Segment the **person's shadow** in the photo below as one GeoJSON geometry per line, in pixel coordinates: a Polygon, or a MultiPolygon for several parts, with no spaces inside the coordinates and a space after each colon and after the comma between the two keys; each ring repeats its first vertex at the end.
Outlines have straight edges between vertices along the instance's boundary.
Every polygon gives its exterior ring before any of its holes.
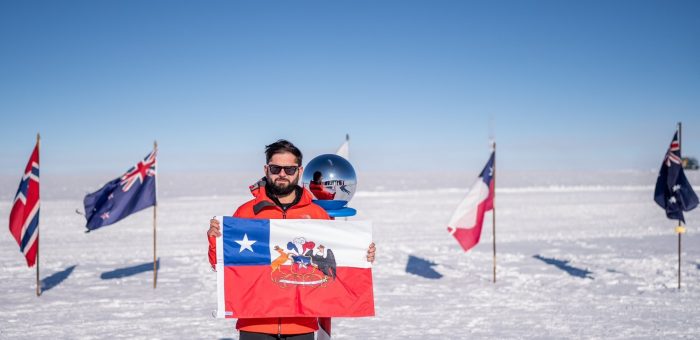
{"type": "Polygon", "coordinates": [[[55,273],[41,280],[41,288],[42,293],[47,291],[55,287],[61,283],[70,276],[73,271],[77,265],[73,265],[61,271],[55,273]]]}
{"type": "MultiPolygon", "coordinates": [[[[131,276],[145,272],[153,271],[153,262],[148,262],[143,264],[127,267],[116,269],[111,271],[103,272],[99,277],[104,280],[121,278],[131,276]]],[[[159,270],[160,264],[160,259],[158,258],[156,262],[156,271],[159,270]]]]}

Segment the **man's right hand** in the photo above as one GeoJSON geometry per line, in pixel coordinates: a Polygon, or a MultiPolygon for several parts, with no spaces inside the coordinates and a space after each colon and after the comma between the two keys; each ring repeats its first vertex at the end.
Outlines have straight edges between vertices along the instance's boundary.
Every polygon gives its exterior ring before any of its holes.
{"type": "Polygon", "coordinates": [[[216,219],[212,218],[210,221],[210,227],[207,233],[208,238],[209,237],[220,237],[221,235],[219,221],[216,219]]]}

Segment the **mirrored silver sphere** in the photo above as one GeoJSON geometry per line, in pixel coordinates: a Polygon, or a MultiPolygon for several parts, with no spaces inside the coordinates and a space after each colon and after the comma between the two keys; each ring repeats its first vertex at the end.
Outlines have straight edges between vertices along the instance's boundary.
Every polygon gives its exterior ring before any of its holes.
{"type": "Polygon", "coordinates": [[[357,184],[356,174],[353,167],[349,161],[342,157],[334,154],[326,154],[315,157],[304,168],[302,179],[303,186],[314,194],[315,202],[327,210],[339,209],[347,205],[355,193],[357,184]]]}

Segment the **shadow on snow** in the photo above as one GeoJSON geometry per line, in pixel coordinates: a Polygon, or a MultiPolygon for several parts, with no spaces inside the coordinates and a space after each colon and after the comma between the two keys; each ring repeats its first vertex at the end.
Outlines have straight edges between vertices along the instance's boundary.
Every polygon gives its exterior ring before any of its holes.
{"type": "Polygon", "coordinates": [[[407,265],[405,271],[408,273],[420,276],[425,278],[432,279],[439,279],[444,276],[431,267],[438,265],[431,261],[418,257],[409,254],[407,265]]]}
{"type": "Polygon", "coordinates": [[[51,289],[62,283],[65,279],[69,277],[77,265],[73,265],[61,271],[55,273],[41,280],[41,289],[42,293],[51,289]]]}
{"type": "Polygon", "coordinates": [[[533,256],[533,257],[546,263],[554,266],[561,270],[562,270],[569,274],[569,275],[581,278],[585,278],[594,279],[590,274],[594,274],[592,272],[587,270],[574,267],[567,264],[571,261],[565,260],[560,260],[553,258],[549,258],[543,257],[538,254],[533,256]]]}
{"type": "MultiPolygon", "coordinates": [[[[147,262],[139,265],[116,269],[112,271],[104,272],[99,277],[104,280],[111,279],[116,279],[134,275],[139,274],[144,272],[153,271],[153,262],[147,262]]],[[[156,262],[156,270],[158,270],[160,266],[160,259],[158,258],[156,262]]]]}

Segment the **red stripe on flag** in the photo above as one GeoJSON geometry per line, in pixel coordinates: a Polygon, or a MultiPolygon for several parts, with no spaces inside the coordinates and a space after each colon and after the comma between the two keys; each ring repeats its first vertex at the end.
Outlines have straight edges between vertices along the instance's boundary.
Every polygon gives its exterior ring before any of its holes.
{"type": "Polygon", "coordinates": [[[318,271],[291,274],[291,266],[281,266],[281,271],[271,272],[271,266],[224,266],[224,279],[225,311],[233,313],[228,318],[292,317],[358,317],[374,315],[374,305],[371,268],[337,267],[337,279],[330,279],[322,284],[303,284],[316,282],[325,276],[318,271]]]}
{"type": "Polygon", "coordinates": [[[495,193],[494,183],[492,180],[489,187],[489,193],[488,197],[477,205],[476,222],[474,226],[470,228],[454,228],[454,233],[452,227],[448,227],[448,231],[451,232],[465,252],[474,247],[480,240],[483,224],[485,212],[493,209],[493,204],[495,193]]]}
{"type": "Polygon", "coordinates": [[[28,267],[31,267],[35,265],[36,261],[36,257],[38,246],[38,236],[37,238],[33,243],[29,249],[25,256],[26,258],[28,267]]]}

